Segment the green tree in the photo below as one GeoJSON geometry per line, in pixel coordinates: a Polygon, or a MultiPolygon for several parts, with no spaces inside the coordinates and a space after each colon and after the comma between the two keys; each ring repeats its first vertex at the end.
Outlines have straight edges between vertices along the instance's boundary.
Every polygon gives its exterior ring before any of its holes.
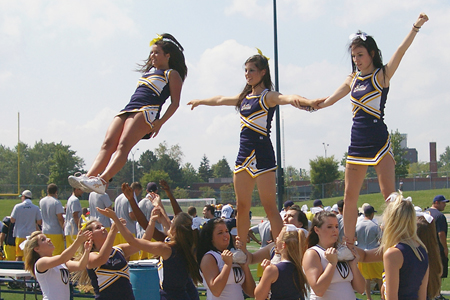
{"type": "Polygon", "coordinates": [[[212,188],[208,186],[202,186],[204,187],[200,187],[199,190],[201,193],[201,198],[216,198],[215,190],[212,188]]]}
{"type": "Polygon", "coordinates": [[[333,156],[327,158],[319,156],[315,159],[310,161],[311,178],[311,182],[314,186],[312,192],[312,198],[329,197],[333,196],[334,188],[334,181],[338,179],[340,175],[338,168],[339,166],[339,161],[335,160],[333,156]],[[323,195],[322,190],[324,193],[323,195]]]}
{"type": "Polygon", "coordinates": [[[172,181],[174,189],[176,187],[184,187],[183,181],[183,177],[181,168],[178,162],[167,154],[163,154],[162,156],[158,158],[157,162],[155,164],[154,170],[160,170],[165,172],[168,173],[172,181]]]}
{"type": "Polygon", "coordinates": [[[139,159],[138,164],[140,166],[143,173],[148,172],[153,169],[157,159],[156,155],[151,151],[149,150],[147,150],[141,154],[139,159]]]}
{"type": "Polygon", "coordinates": [[[225,157],[222,158],[222,159],[217,162],[217,163],[212,165],[211,168],[213,175],[214,178],[231,178],[233,173],[225,157]]]}
{"type": "Polygon", "coordinates": [[[177,199],[186,199],[190,198],[189,195],[189,190],[178,187],[176,187],[172,192],[173,196],[177,199]]]}
{"type": "Polygon", "coordinates": [[[410,163],[408,172],[410,176],[418,176],[425,177],[429,174],[430,170],[430,167],[429,162],[419,162],[415,163],[410,163]]]}
{"type": "Polygon", "coordinates": [[[198,175],[201,182],[208,182],[209,178],[212,178],[213,174],[213,172],[210,167],[208,157],[207,159],[206,154],[203,155],[198,171],[198,175]]]}
{"type": "Polygon", "coordinates": [[[163,142],[158,145],[158,148],[155,149],[155,153],[158,159],[160,159],[165,155],[169,156],[170,158],[174,160],[179,164],[181,164],[184,155],[182,151],[180,146],[177,144],[169,147],[166,141],[163,142]]]}
{"type": "Polygon", "coordinates": [[[188,162],[183,166],[181,172],[182,170],[183,179],[186,186],[186,187],[190,187],[192,184],[200,181],[197,171],[193,166],[192,164],[188,162]]]}
{"type": "Polygon", "coordinates": [[[439,157],[438,166],[439,172],[444,171],[450,171],[450,147],[448,146],[447,146],[444,151],[439,157]]]}
{"type": "MultiPolygon", "coordinates": [[[[147,173],[144,173],[144,174],[140,180],[141,185],[145,188],[149,182],[154,182],[158,184],[159,185],[159,180],[165,180],[172,188],[172,183],[173,183],[168,173],[162,170],[151,170],[147,173]]],[[[164,191],[160,188],[158,188],[159,193],[161,197],[162,198],[166,198],[167,196],[164,191]]]]}
{"type": "Polygon", "coordinates": [[[401,143],[403,139],[398,129],[395,132],[391,131],[391,144],[395,162],[396,162],[395,167],[395,175],[399,177],[405,177],[408,175],[409,161],[405,158],[406,153],[405,149],[401,148],[401,143]]]}
{"type": "Polygon", "coordinates": [[[224,203],[235,202],[236,197],[235,196],[234,186],[231,182],[231,184],[223,185],[220,188],[220,193],[221,203],[224,203]]]}

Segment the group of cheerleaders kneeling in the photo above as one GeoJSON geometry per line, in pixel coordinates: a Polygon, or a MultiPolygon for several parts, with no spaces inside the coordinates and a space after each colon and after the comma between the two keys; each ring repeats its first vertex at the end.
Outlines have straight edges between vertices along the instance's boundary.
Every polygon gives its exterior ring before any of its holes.
{"type": "MultiPolygon", "coordinates": [[[[246,262],[241,264],[233,262],[233,254],[230,250],[230,234],[223,219],[213,219],[204,224],[199,235],[197,230],[192,229],[192,218],[184,212],[178,213],[170,224],[163,208],[154,207],[145,234],[141,239],[135,238],[111,209],[97,210],[114,221],[109,232],[95,219],[84,224],[74,243],[60,255],[52,256],[53,244],[42,232],[34,232],[25,244],[25,266],[38,280],[45,299],[70,299],[69,281],[73,280],[81,291],[94,291],[96,299],[121,300],[135,299],[129,277],[127,258],[140,250],[159,256],[162,270],[160,274],[160,299],[174,299],[181,300],[200,299],[196,286],[201,281],[207,290],[207,299],[244,299],[244,294],[257,299],[335,299],[355,299],[354,291],[363,292],[366,283],[357,266],[358,261],[370,262],[383,260],[385,269],[385,281],[383,288],[386,299],[422,299],[431,298],[440,291],[428,285],[429,268],[435,255],[430,255],[430,265],[427,254],[437,250],[437,240],[422,242],[417,235],[417,216],[410,198],[405,199],[400,193],[390,197],[383,216],[383,235],[379,250],[366,251],[353,247],[351,251],[355,257],[352,261],[338,261],[337,255],[338,239],[338,221],[333,213],[323,211],[315,215],[307,239],[303,231],[290,224],[284,225],[280,233],[269,246],[271,255],[262,261],[258,261],[261,255],[252,254],[243,248],[247,256],[246,262]],[[167,229],[165,242],[151,241],[156,222],[160,222],[167,229]],[[265,270],[257,286],[248,267],[249,263],[261,263],[265,270]],[[118,230],[128,243],[112,246],[118,230]]],[[[434,278],[440,274],[438,269],[431,272],[430,277],[434,278]]],[[[427,228],[433,229],[434,224],[430,223],[427,228]]],[[[239,238],[236,243],[239,248],[239,238]]]]}

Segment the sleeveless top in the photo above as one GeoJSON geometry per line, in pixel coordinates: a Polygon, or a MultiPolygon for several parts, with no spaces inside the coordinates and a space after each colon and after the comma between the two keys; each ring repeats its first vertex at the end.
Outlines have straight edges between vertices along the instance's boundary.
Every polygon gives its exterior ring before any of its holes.
{"type": "Polygon", "coordinates": [[[185,300],[198,299],[199,297],[197,292],[195,296],[189,292],[191,287],[193,284],[192,280],[188,272],[187,265],[183,256],[178,251],[180,250],[173,246],[171,256],[165,260],[161,257],[158,266],[158,272],[160,283],[160,293],[161,299],[170,299],[185,300]]]}
{"type": "Polygon", "coordinates": [[[278,278],[271,286],[271,300],[297,300],[299,299],[304,300],[304,296],[301,294],[301,290],[298,288],[300,285],[297,269],[293,263],[289,261],[282,261],[275,265],[278,269],[278,278]]]}
{"type": "Polygon", "coordinates": [[[424,276],[427,270],[428,266],[428,255],[425,249],[421,245],[417,249],[422,258],[421,262],[414,253],[412,249],[409,245],[402,243],[398,243],[395,247],[401,251],[403,256],[404,261],[402,266],[399,271],[399,280],[398,299],[401,300],[411,300],[418,299],[418,293],[424,276]]]}
{"type": "Polygon", "coordinates": [[[61,264],[55,267],[49,269],[42,273],[37,271],[35,263],[34,269],[37,281],[38,281],[42,291],[43,296],[43,300],[70,300],[70,288],[69,284],[70,274],[68,269],[65,264],[61,264]]]}
{"type": "Polygon", "coordinates": [[[169,78],[172,69],[162,70],[153,68],[142,75],[138,82],[137,87],[128,104],[120,113],[128,112],[132,112],[146,110],[150,108],[155,111],[154,119],[158,119],[159,117],[162,106],[170,95],[169,78]]]}
{"type": "Polygon", "coordinates": [[[119,300],[134,300],[134,297],[130,280],[128,263],[125,258],[123,250],[121,248],[114,246],[112,250],[107,262],[102,266],[92,269],[87,269],[95,294],[95,299],[110,300],[116,299],[119,300]]]}
{"type": "MultiPolygon", "coordinates": [[[[351,282],[353,279],[353,275],[350,267],[347,262],[338,262],[331,282],[325,294],[321,297],[317,296],[311,288],[310,300],[320,299],[325,300],[333,300],[337,299],[348,300],[355,300],[355,294],[351,282]]],[[[326,249],[324,249],[318,245],[308,248],[315,251],[320,256],[321,264],[324,271],[328,264],[329,263],[324,254],[326,249]]]]}
{"type": "Polygon", "coordinates": [[[271,124],[276,107],[269,107],[266,101],[266,96],[270,91],[266,89],[259,95],[248,95],[243,100],[240,107],[240,119],[241,123],[240,142],[240,147],[236,161],[235,173],[245,170],[254,178],[261,174],[276,169],[275,156],[270,138],[270,134],[271,124]]]}
{"type": "MultiPolygon", "coordinates": [[[[204,285],[207,290],[207,300],[235,300],[244,299],[243,293],[242,286],[245,280],[245,276],[244,272],[241,267],[237,264],[233,264],[225,287],[219,297],[214,296],[204,278],[204,285]]],[[[220,253],[210,250],[204,255],[211,254],[215,259],[220,272],[223,268],[225,264],[222,258],[220,253]]]]}
{"type": "Polygon", "coordinates": [[[347,161],[349,163],[367,165],[376,165],[386,154],[390,154],[393,158],[388,130],[384,122],[384,110],[389,88],[383,88],[378,81],[377,76],[381,69],[376,69],[373,73],[362,76],[360,72],[355,74],[351,83],[351,98],[353,117],[353,123],[351,135],[351,144],[349,147],[347,161]]]}

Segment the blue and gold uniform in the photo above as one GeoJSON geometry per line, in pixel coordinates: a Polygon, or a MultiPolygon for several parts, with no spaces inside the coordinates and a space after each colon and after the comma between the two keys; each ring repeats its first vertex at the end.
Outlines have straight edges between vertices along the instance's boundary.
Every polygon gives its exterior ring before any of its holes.
{"type": "Polygon", "coordinates": [[[376,69],[373,73],[363,76],[359,72],[354,75],[351,85],[351,100],[353,108],[353,124],[351,132],[351,144],[348,149],[347,163],[365,165],[377,165],[388,153],[393,159],[390,137],[386,126],[384,122],[384,110],[389,87],[383,88],[376,78],[381,69],[376,69]]]}
{"type": "Polygon", "coordinates": [[[87,269],[95,294],[95,299],[103,299],[108,300],[119,299],[134,300],[134,297],[130,280],[129,271],[129,267],[123,251],[120,247],[113,247],[107,262],[102,266],[92,269],[87,269]]]}
{"type": "Polygon", "coordinates": [[[269,91],[267,88],[259,95],[248,95],[242,102],[240,108],[241,129],[240,138],[240,147],[236,161],[234,174],[245,170],[253,177],[257,177],[259,175],[276,169],[275,155],[270,138],[270,131],[273,115],[275,111],[275,107],[269,107],[266,101],[266,97],[269,91]]]}
{"type": "MultiPolygon", "coordinates": [[[[135,92],[132,96],[130,101],[123,110],[122,109],[118,115],[133,112],[143,112],[147,123],[152,129],[153,127],[152,122],[160,117],[160,112],[164,103],[170,95],[169,78],[172,69],[162,70],[153,68],[142,75],[138,82],[135,92]]],[[[149,138],[148,134],[143,138],[149,138]]]]}

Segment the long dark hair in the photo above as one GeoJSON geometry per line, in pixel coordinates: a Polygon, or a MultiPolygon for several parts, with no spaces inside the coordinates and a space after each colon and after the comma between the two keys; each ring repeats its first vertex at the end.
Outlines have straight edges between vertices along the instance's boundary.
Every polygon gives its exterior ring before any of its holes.
{"type": "MultiPolygon", "coordinates": [[[[266,88],[270,90],[273,90],[273,84],[271,80],[270,71],[268,61],[265,57],[259,54],[251,56],[247,59],[244,65],[248,63],[254,63],[257,69],[261,71],[266,69],[266,72],[261,81],[256,84],[256,86],[262,83],[265,87],[266,88]]],[[[243,100],[252,90],[252,86],[248,84],[247,83],[243,90],[240,94],[238,103],[236,105],[236,110],[240,111],[240,106],[243,100]]]]}
{"type": "MultiPolygon", "coordinates": [[[[169,65],[170,68],[176,70],[179,74],[182,80],[184,81],[187,75],[187,67],[185,63],[185,58],[183,53],[184,49],[178,41],[172,35],[167,33],[162,33],[162,39],[158,40],[155,44],[161,47],[165,54],[170,54],[169,65]]],[[[141,67],[137,70],[143,73],[148,72],[153,66],[150,60],[150,53],[147,59],[143,65],[138,65],[141,67]]]]}
{"type": "Polygon", "coordinates": [[[203,257],[207,252],[211,250],[219,252],[218,251],[218,249],[214,246],[212,242],[213,236],[213,232],[215,228],[218,224],[225,224],[224,220],[220,218],[214,218],[205,223],[202,228],[200,232],[200,234],[197,253],[197,260],[200,264],[203,257]]]}
{"type": "MultiPolygon", "coordinates": [[[[363,47],[367,49],[369,55],[372,56],[373,65],[377,68],[381,68],[383,70],[383,74],[385,74],[385,67],[383,64],[381,51],[378,47],[373,37],[368,35],[360,31],[358,31],[355,38],[351,42],[349,46],[349,53],[354,48],[359,47],[363,47]],[[364,35],[366,39],[360,38],[364,35]]],[[[356,73],[358,70],[352,58],[352,73],[356,73]]]]}
{"type": "Polygon", "coordinates": [[[308,235],[307,240],[308,248],[314,246],[319,243],[319,237],[317,233],[314,231],[315,227],[320,228],[322,227],[328,217],[330,217],[337,218],[335,214],[331,212],[325,211],[321,211],[314,216],[309,234],[308,235]]]}
{"type": "Polygon", "coordinates": [[[192,219],[186,212],[180,212],[173,220],[173,229],[171,229],[171,240],[168,244],[172,247],[176,247],[179,251],[178,253],[184,257],[187,266],[188,272],[193,280],[195,285],[196,284],[203,281],[199,272],[199,265],[196,259],[196,252],[198,241],[198,234],[197,230],[192,230],[192,219]]]}

